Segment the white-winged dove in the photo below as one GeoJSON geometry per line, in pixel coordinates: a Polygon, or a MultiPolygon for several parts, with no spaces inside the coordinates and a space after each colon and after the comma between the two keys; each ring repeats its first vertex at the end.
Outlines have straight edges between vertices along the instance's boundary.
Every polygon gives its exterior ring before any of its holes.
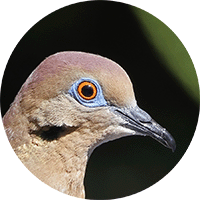
{"type": "Polygon", "coordinates": [[[96,55],[80,52],[62,52],[53,55],[45,59],[32,73],[23,85],[3,119],[4,126],[10,142],[17,155],[28,169],[41,180],[50,186],[60,191],[73,196],[85,198],[84,183],[83,185],[87,161],[93,150],[102,143],[129,135],[133,135],[150,136],[174,151],[176,147],[173,137],[163,128],[151,118],[151,116],[137,106],[132,84],[126,72],[116,63],[106,58],[96,55]]]}

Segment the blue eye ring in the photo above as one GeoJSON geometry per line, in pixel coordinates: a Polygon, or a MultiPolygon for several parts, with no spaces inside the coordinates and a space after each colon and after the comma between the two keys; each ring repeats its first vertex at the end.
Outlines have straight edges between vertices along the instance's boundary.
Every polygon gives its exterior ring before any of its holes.
{"type": "Polygon", "coordinates": [[[76,99],[79,103],[87,107],[93,107],[106,106],[107,104],[106,100],[104,98],[103,93],[101,87],[96,80],[94,80],[90,78],[81,78],[71,86],[70,90],[68,92],[72,97],[76,99]],[[95,96],[93,93],[92,98],[84,98],[84,96],[82,95],[80,95],[80,88],[79,88],[82,83],[84,83],[85,82],[90,83],[90,84],[95,91],[96,89],[95,96]]]}

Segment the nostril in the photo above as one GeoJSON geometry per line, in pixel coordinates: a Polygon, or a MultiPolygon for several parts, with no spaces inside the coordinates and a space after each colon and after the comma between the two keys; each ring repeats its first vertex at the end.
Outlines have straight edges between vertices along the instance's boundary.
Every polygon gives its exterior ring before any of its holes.
{"type": "Polygon", "coordinates": [[[150,121],[146,121],[138,120],[144,124],[148,124],[149,125],[153,123],[150,121]]]}

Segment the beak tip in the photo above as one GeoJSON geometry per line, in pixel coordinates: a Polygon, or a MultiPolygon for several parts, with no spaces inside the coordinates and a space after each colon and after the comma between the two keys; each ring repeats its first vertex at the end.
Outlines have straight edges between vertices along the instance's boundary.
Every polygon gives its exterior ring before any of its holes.
{"type": "Polygon", "coordinates": [[[176,149],[176,144],[175,139],[171,136],[172,135],[168,133],[165,138],[166,140],[166,141],[168,148],[170,148],[172,151],[174,153],[176,149]]]}
{"type": "Polygon", "coordinates": [[[174,139],[171,144],[171,148],[173,153],[175,152],[176,148],[176,143],[174,139]]]}

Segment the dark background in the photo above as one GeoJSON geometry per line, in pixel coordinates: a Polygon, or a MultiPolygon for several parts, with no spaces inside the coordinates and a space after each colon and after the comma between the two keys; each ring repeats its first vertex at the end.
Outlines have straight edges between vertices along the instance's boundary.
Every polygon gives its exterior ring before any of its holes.
{"type": "Polygon", "coordinates": [[[125,4],[111,2],[97,1],[76,4],[63,8],[47,16],[30,29],[20,41],[14,50],[10,58],[5,71],[2,83],[1,94],[1,111],[3,116],[6,112],[20,88],[30,74],[38,65],[42,61],[51,54],[62,51],[82,51],[97,54],[111,59],[121,65],[129,75],[133,83],[138,105],[152,116],[155,120],[169,131],[175,139],[178,147],[174,153],[151,138],[135,136],[122,138],[102,145],[95,150],[89,160],[85,178],[86,198],[95,199],[110,199],[122,197],[136,193],[150,186],[155,183],[163,177],[174,167],[184,154],[193,136],[196,127],[199,111],[199,99],[195,100],[184,89],[181,84],[169,70],[167,64],[147,38],[136,13],[137,8],[131,7],[125,4]]]}

